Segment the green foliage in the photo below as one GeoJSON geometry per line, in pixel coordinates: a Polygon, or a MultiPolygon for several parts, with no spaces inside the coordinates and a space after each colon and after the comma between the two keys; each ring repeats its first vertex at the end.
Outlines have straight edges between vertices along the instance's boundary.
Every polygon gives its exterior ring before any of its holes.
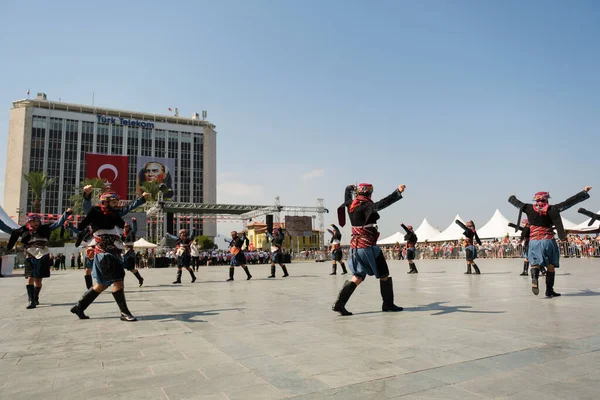
{"type": "Polygon", "coordinates": [[[51,247],[63,247],[65,243],[75,242],[75,240],[72,236],[69,230],[65,230],[63,235],[61,238],[61,228],[52,231],[50,236],[48,246],[51,247]]]}
{"type": "Polygon", "coordinates": [[[214,241],[212,238],[202,235],[204,236],[199,236],[195,238],[195,241],[198,245],[199,249],[204,250],[210,250],[214,248],[214,241]]]}
{"type": "Polygon", "coordinates": [[[42,171],[33,171],[27,174],[23,174],[25,180],[27,181],[29,189],[33,196],[33,213],[41,213],[41,205],[40,200],[43,193],[46,189],[55,183],[55,179],[49,178],[47,174],[42,171]]]}

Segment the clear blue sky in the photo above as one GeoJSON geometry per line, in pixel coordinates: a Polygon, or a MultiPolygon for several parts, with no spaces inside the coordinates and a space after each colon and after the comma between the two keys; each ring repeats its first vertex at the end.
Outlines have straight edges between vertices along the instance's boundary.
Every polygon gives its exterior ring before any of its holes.
{"type": "MultiPolygon", "coordinates": [[[[46,92],[51,99],[90,104],[94,91],[97,105],[161,113],[178,106],[181,116],[205,110],[218,131],[218,202],[271,204],[277,194],[284,204],[313,205],[319,196],[333,212],[342,200],[345,185],[365,181],[375,184],[374,198],[381,198],[403,182],[407,187],[404,200],[383,212],[380,226],[383,236],[397,231],[400,220],[417,226],[424,217],[443,230],[457,213],[483,224],[498,207],[511,220],[517,213],[506,201],[512,192],[525,201],[538,190],[549,190],[556,202],[590,185],[595,186],[585,208],[600,209],[600,184],[596,170],[600,120],[600,3],[596,1],[270,1],[108,1],[97,3],[74,1],[13,1],[0,3],[0,42],[3,55],[0,70],[0,142],[5,143],[11,101],[26,97],[26,90],[46,92]]],[[[0,150],[0,180],[4,180],[5,149],[0,150]]],[[[577,223],[583,220],[573,209],[564,215],[577,223]]],[[[233,224],[219,224],[219,232],[228,232],[233,224]]],[[[335,222],[332,212],[325,222],[335,222]]]]}

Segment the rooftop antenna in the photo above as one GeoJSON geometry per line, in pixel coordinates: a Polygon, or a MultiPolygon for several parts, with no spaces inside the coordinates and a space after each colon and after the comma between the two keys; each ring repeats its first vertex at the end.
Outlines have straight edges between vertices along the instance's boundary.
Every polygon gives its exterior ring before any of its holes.
{"type": "Polygon", "coordinates": [[[92,106],[95,106],[95,94],[93,91],[92,96],[92,106]]]}

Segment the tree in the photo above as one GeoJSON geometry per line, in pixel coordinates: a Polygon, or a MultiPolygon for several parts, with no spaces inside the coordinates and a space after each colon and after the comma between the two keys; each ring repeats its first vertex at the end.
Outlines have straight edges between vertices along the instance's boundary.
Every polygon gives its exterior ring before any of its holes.
{"type": "Polygon", "coordinates": [[[210,250],[214,248],[215,244],[213,239],[207,236],[202,235],[195,238],[195,240],[201,250],[210,250]]]}
{"type": "Polygon", "coordinates": [[[162,184],[155,182],[151,181],[147,181],[142,184],[141,187],[143,191],[151,194],[151,200],[153,201],[157,201],[158,199],[158,194],[160,191],[160,185],[162,184]]]}
{"type": "Polygon", "coordinates": [[[92,202],[94,202],[94,198],[97,198],[102,191],[106,190],[107,186],[105,181],[100,178],[87,178],[80,183],[79,193],[69,197],[72,202],[72,209],[75,214],[82,214],[83,212],[82,208],[83,194],[83,188],[88,185],[91,185],[93,189],[92,194],[92,202]]]}
{"type": "Polygon", "coordinates": [[[55,183],[55,179],[49,178],[47,174],[41,171],[34,171],[27,174],[23,174],[24,178],[28,183],[29,189],[33,196],[33,205],[32,203],[34,213],[41,213],[41,198],[44,191],[49,187],[55,183]]]}
{"type": "Polygon", "coordinates": [[[51,247],[63,247],[65,243],[75,242],[75,240],[72,236],[71,231],[64,229],[59,228],[53,231],[52,230],[49,240],[48,245],[51,247]]]}

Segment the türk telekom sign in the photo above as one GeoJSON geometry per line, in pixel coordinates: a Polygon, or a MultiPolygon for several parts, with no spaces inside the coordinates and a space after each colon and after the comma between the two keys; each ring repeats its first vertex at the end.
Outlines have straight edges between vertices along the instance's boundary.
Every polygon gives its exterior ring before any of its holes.
{"type": "Polygon", "coordinates": [[[146,128],[150,128],[150,129],[154,128],[154,123],[130,119],[119,117],[111,117],[107,116],[97,115],[97,119],[98,123],[109,124],[115,124],[119,125],[139,127],[146,128]]]}

